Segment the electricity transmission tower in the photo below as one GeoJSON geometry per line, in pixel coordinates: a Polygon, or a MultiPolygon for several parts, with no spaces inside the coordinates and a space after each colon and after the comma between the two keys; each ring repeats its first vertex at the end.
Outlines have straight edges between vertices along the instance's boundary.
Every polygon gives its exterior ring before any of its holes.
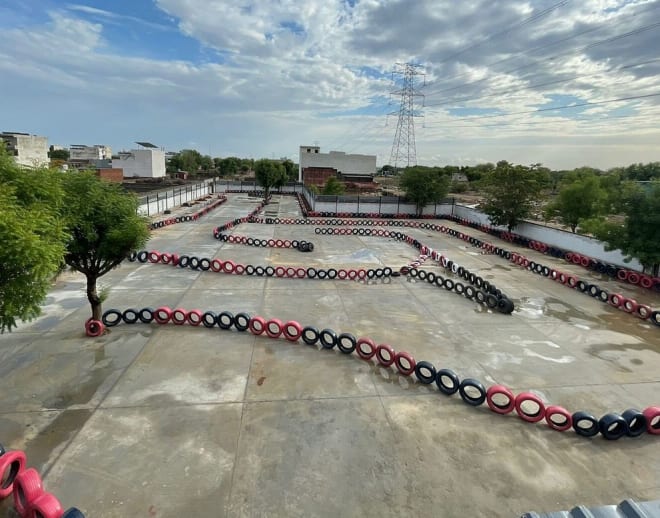
{"type": "Polygon", "coordinates": [[[415,76],[424,74],[420,69],[421,65],[409,63],[397,63],[393,72],[393,80],[395,74],[403,76],[402,88],[390,93],[394,95],[400,95],[400,107],[398,112],[393,112],[389,115],[398,115],[398,121],[389,162],[397,170],[399,166],[406,167],[416,165],[416,146],[415,141],[414,118],[421,115],[415,109],[415,97],[425,97],[415,89],[415,76]]]}

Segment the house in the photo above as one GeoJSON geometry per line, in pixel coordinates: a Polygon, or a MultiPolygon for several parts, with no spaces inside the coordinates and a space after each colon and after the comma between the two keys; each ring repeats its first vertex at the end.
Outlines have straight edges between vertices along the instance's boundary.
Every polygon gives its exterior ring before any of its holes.
{"type": "Polygon", "coordinates": [[[48,138],[46,137],[17,132],[2,132],[0,135],[0,140],[4,141],[7,150],[10,156],[13,156],[16,163],[23,166],[32,167],[46,166],[49,164],[48,149],[48,138]]]}

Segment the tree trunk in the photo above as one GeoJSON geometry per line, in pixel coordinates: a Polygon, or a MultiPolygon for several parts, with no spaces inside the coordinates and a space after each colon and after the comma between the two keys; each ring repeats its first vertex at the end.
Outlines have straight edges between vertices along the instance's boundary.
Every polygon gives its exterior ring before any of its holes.
{"type": "Polygon", "coordinates": [[[264,201],[267,202],[270,191],[270,189],[269,187],[265,187],[264,190],[264,201]]]}
{"type": "Polygon", "coordinates": [[[576,233],[577,224],[573,224],[570,226],[571,228],[572,233],[576,233]]]}
{"type": "Polygon", "coordinates": [[[100,298],[97,293],[97,289],[96,285],[97,277],[96,275],[88,274],[87,277],[87,297],[91,307],[92,313],[92,319],[97,320],[101,320],[102,314],[102,304],[100,298]]]}

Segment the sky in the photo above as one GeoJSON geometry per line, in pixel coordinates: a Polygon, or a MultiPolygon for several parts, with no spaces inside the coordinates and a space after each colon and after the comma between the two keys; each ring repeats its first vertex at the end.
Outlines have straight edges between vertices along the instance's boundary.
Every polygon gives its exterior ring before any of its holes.
{"type": "Polygon", "coordinates": [[[377,155],[379,166],[390,163],[400,114],[403,63],[414,64],[414,103],[405,124],[398,165],[406,166],[409,139],[415,146],[418,165],[466,165],[503,160],[521,164],[539,163],[557,170],[588,165],[604,169],[641,162],[660,161],[660,0],[304,0],[79,0],[0,0],[0,131],[18,131],[47,136],[51,145],[105,144],[117,151],[135,147],[134,141],[149,141],[171,152],[190,147],[212,156],[298,159],[299,145],[320,145],[322,150],[377,155]]]}

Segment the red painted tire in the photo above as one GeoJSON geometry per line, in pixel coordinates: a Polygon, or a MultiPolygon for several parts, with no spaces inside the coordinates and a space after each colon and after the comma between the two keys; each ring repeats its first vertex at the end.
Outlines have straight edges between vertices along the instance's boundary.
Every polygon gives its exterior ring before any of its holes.
{"type": "Polygon", "coordinates": [[[98,320],[89,319],[85,324],[85,331],[87,336],[92,337],[97,337],[103,334],[105,327],[102,321],[98,320]]]}
{"type": "Polygon", "coordinates": [[[636,311],[638,304],[634,299],[624,299],[622,303],[621,309],[626,312],[628,313],[632,313],[636,311]]]}
{"type": "Polygon", "coordinates": [[[223,271],[223,262],[217,259],[212,259],[210,267],[213,272],[218,273],[223,271]]]}
{"type": "Polygon", "coordinates": [[[170,322],[172,318],[172,310],[168,307],[160,307],[155,310],[153,314],[154,316],[154,320],[159,324],[166,324],[170,322]]]}
{"type": "Polygon", "coordinates": [[[296,278],[300,278],[301,279],[306,278],[306,271],[305,269],[301,267],[296,270],[296,278]]]}
{"type": "Polygon", "coordinates": [[[39,474],[34,468],[30,468],[23,471],[16,476],[13,485],[13,496],[14,506],[17,512],[21,516],[26,516],[30,504],[44,492],[43,484],[39,474]]]}
{"type": "Polygon", "coordinates": [[[395,355],[395,360],[394,362],[397,369],[402,375],[408,376],[412,374],[415,370],[416,362],[412,355],[406,352],[397,352],[395,355]]]}
{"type": "Polygon", "coordinates": [[[620,308],[622,305],[625,299],[621,294],[613,293],[612,292],[609,296],[608,300],[609,304],[616,308],[620,308]]]}
{"type": "Polygon", "coordinates": [[[186,318],[188,323],[192,326],[199,326],[202,322],[202,312],[199,310],[195,309],[188,312],[186,318]]]}
{"type": "Polygon", "coordinates": [[[344,269],[339,269],[337,273],[337,278],[341,280],[345,280],[348,276],[348,271],[344,269]]]}
{"type": "Polygon", "coordinates": [[[280,248],[282,248],[284,245],[284,241],[279,239],[275,241],[275,247],[280,248]]]}
{"type": "Polygon", "coordinates": [[[296,269],[292,267],[288,267],[286,270],[286,277],[291,278],[295,278],[296,276],[296,269]]]}
{"type": "Polygon", "coordinates": [[[365,279],[367,275],[367,271],[364,269],[358,269],[357,272],[357,277],[360,279],[365,279]]]}
{"type": "Polygon", "coordinates": [[[568,275],[566,279],[566,285],[572,288],[575,288],[577,285],[579,280],[578,279],[578,278],[572,275],[568,275]]]}
{"type": "Polygon", "coordinates": [[[224,273],[230,274],[234,273],[236,266],[234,262],[230,260],[226,260],[228,261],[225,261],[222,267],[224,273]]]}
{"type": "Polygon", "coordinates": [[[572,263],[577,265],[580,264],[581,264],[582,258],[583,257],[578,254],[574,254],[572,258],[572,263]]]}
{"type": "Polygon", "coordinates": [[[581,258],[580,265],[584,267],[588,267],[591,263],[591,259],[587,257],[583,256],[581,258]]]}
{"type": "Polygon", "coordinates": [[[275,247],[275,242],[276,244],[275,240],[271,239],[267,242],[268,247],[275,247]]]}
{"type": "Polygon", "coordinates": [[[172,260],[172,254],[167,253],[163,253],[162,255],[161,253],[160,262],[163,264],[169,264],[172,260]]]}
{"type": "Polygon", "coordinates": [[[572,262],[573,255],[575,255],[571,252],[567,252],[566,254],[565,252],[564,259],[568,262],[572,262]]]}
{"type": "Polygon", "coordinates": [[[286,275],[286,268],[282,267],[283,266],[279,266],[275,268],[275,276],[278,277],[285,277],[286,275]]]}
{"type": "Polygon", "coordinates": [[[181,308],[177,308],[172,311],[171,316],[171,321],[176,325],[184,325],[187,321],[188,313],[185,309],[181,308]]]}
{"type": "Polygon", "coordinates": [[[358,339],[356,345],[356,350],[361,359],[368,361],[372,359],[376,353],[376,344],[372,339],[363,337],[358,339]]]}
{"type": "Polygon", "coordinates": [[[12,452],[7,452],[0,456],[0,480],[4,481],[0,488],[0,500],[1,500],[9,496],[13,490],[13,484],[17,476],[25,469],[26,459],[25,453],[21,451],[10,451],[12,452]]]}
{"type": "Polygon", "coordinates": [[[571,428],[573,423],[572,418],[572,414],[562,407],[554,405],[550,405],[545,410],[545,420],[549,427],[558,431],[565,431],[571,428]],[[552,418],[554,416],[563,416],[563,422],[558,422],[552,418]]]}
{"type": "Polygon", "coordinates": [[[170,264],[174,266],[177,266],[179,262],[179,255],[175,253],[174,253],[172,254],[171,255],[171,259],[170,264]]]}
{"type": "Polygon", "coordinates": [[[259,316],[255,316],[250,319],[248,327],[250,332],[255,335],[260,335],[264,333],[266,329],[266,322],[264,318],[259,316]]]}
{"type": "Polygon", "coordinates": [[[148,253],[148,261],[152,263],[156,263],[160,262],[161,258],[161,254],[157,251],[151,251],[149,252],[148,253]]]}
{"type": "Polygon", "coordinates": [[[643,275],[640,280],[639,285],[644,288],[647,289],[653,287],[654,283],[654,279],[645,275],[643,275]]]}
{"type": "Polygon", "coordinates": [[[234,274],[239,275],[243,275],[245,272],[245,265],[239,263],[235,265],[234,274]]]}
{"type": "Polygon", "coordinates": [[[292,342],[296,342],[301,337],[303,328],[298,322],[294,321],[287,321],[283,326],[283,332],[284,336],[288,341],[292,342]]]}
{"type": "Polygon", "coordinates": [[[266,322],[265,327],[265,332],[269,338],[276,339],[280,337],[283,333],[283,329],[284,327],[282,322],[278,319],[271,319],[266,322]]]}
{"type": "Polygon", "coordinates": [[[283,245],[284,248],[291,248],[292,245],[290,240],[284,240],[283,245]]]}
{"type": "Polygon", "coordinates": [[[347,273],[348,277],[350,280],[354,280],[357,278],[358,274],[356,270],[352,269],[349,269],[347,273]]]}
{"type": "MultiPolygon", "coordinates": [[[[660,434],[660,407],[647,407],[643,412],[644,417],[646,418],[647,426],[647,431],[649,434],[658,435],[660,434]]],[[[2,459],[0,457],[0,462],[2,459]]]]}
{"type": "Polygon", "coordinates": [[[623,269],[617,271],[617,277],[619,280],[626,281],[628,277],[629,273],[627,270],[623,270],[623,269]]]}
{"type": "Polygon", "coordinates": [[[395,362],[396,354],[394,350],[390,345],[386,344],[379,344],[376,348],[376,358],[378,362],[381,366],[386,368],[391,366],[395,362]]]}
{"type": "Polygon", "coordinates": [[[634,272],[629,272],[627,280],[630,283],[636,285],[640,282],[641,277],[638,273],[634,272]]]}
{"type": "Polygon", "coordinates": [[[640,304],[635,308],[634,315],[643,320],[648,320],[653,312],[653,310],[648,305],[642,304],[640,304]]]}
{"type": "Polygon", "coordinates": [[[534,394],[528,392],[524,392],[517,395],[515,399],[515,409],[520,418],[528,422],[534,423],[542,420],[545,416],[545,406],[540,398],[534,394]],[[535,413],[529,413],[524,410],[522,406],[526,401],[530,401],[537,405],[538,409],[535,413]]]}
{"type": "Polygon", "coordinates": [[[42,493],[38,498],[31,502],[26,517],[33,518],[61,518],[64,512],[64,511],[58,499],[50,493],[42,493]]]}
{"type": "Polygon", "coordinates": [[[489,407],[493,412],[504,415],[514,411],[516,398],[511,390],[502,385],[494,385],[489,387],[486,393],[486,401],[489,407]],[[507,397],[507,403],[499,403],[494,400],[494,397],[500,395],[507,397]]]}

